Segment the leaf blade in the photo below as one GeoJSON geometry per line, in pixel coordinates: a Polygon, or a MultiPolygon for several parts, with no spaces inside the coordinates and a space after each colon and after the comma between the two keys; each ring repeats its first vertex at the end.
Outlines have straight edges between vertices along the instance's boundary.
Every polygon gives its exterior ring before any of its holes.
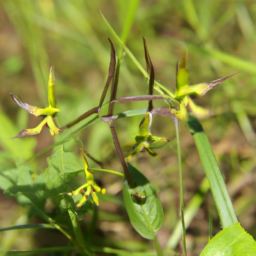
{"type": "Polygon", "coordinates": [[[200,255],[201,256],[237,256],[244,255],[251,256],[256,255],[256,243],[254,239],[241,227],[240,223],[236,223],[218,233],[207,245],[204,249],[200,255]]]}
{"type": "Polygon", "coordinates": [[[146,177],[130,164],[128,162],[128,169],[131,176],[134,182],[136,181],[134,189],[129,185],[127,181],[124,182],[123,190],[124,198],[124,202],[131,222],[133,226],[140,235],[147,239],[154,239],[156,233],[160,228],[162,224],[164,215],[162,206],[159,200],[156,195],[155,191],[152,186],[149,182],[146,177]]]}

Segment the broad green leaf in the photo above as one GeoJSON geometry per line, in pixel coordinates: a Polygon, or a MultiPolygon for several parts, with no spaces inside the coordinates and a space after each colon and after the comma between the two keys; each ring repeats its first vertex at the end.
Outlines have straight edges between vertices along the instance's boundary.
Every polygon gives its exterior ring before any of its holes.
{"type": "Polygon", "coordinates": [[[83,170],[83,165],[79,163],[77,159],[75,154],[70,152],[65,152],[63,146],[60,146],[55,152],[52,156],[47,159],[48,164],[48,168],[45,170],[44,175],[46,181],[46,185],[47,189],[54,190],[56,194],[57,193],[67,191],[67,187],[66,182],[67,182],[73,177],[83,170]]]}
{"type": "Polygon", "coordinates": [[[134,188],[131,187],[125,179],[124,183],[123,190],[125,206],[129,216],[131,223],[138,233],[145,238],[150,239],[154,239],[156,233],[160,228],[162,224],[164,216],[163,211],[162,205],[157,197],[156,193],[152,186],[149,182],[146,177],[130,164],[128,162],[128,169],[131,177],[134,183],[134,188]]]}
{"type": "Polygon", "coordinates": [[[200,255],[201,256],[256,256],[256,243],[254,239],[241,227],[240,223],[236,223],[218,233],[208,244],[204,249],[200,255]]]}
{"type": "Polygon", "coordinates": [[[10,196],[15,196],[21,205],[22,204],[27,204],[31,205],[31,201],[34,206],[35,206],[43,210],[44,208],[45,201],[47,197],[47,192],[45,188],[45,181],[42,175],[37,176],[33,181],[33,173],[30,169],[28,165],[20,165],[20,161],[16,159],[16,165],[19,166],[15,169],[12,169],[14,175],[15,175],[12,180],[10,176],[8,181],[12,183],[12,184],[8,186],[5,190],[5,195],[10,196]]]}

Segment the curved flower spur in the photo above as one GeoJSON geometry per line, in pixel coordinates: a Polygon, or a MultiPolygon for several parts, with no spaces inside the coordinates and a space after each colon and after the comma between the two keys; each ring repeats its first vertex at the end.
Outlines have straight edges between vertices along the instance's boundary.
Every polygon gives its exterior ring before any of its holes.
{"type": "Polygon", "coordinates": [[[86,158],[83,150],[81,148],[80,152],[83,160],[84,166],[84,170],[87,182],[78,188],[74,191],[67,193],[67,195],[71,196],[75,196],[84,192],[84,189],[87,189],[86,190],[83,196],[80,200],[76,202],[76,206],[79,207],[83,206],[87,201],[90,195],[92,196],[92,199],[97,206],[99,205],[99,201],[98,197],[96,193],[100,193],[105,194],[106,190],[105,188],[100,188],[96,183],[94,180],[94,178],[93,174],[88,171],[89,165],[86,158]]]}
{"type": "Polygon", "coordinates": [[[44,108],[40,108],[33,106],[30,105],[21,101],[17,96],[14,96],[11,92],[10,95],[13,99],[18,105],[29,113],[37,117],[40,116],[44,117],[44,118],[37,127],[30,129],[25,129],[23,130],[16,136],[13,138],[21,138],[36,135],[40,133],[45,125],[47,125],[52,136],[59,134],[63,131],[57,127],[54,118],[56,114],[61,111],[56,107],[55,93],[54,88],[54,80],[55,82],[54,74],[54,70],[51,66],[50,70],[48,86],[48,101],[49,107],[44,108]]]}

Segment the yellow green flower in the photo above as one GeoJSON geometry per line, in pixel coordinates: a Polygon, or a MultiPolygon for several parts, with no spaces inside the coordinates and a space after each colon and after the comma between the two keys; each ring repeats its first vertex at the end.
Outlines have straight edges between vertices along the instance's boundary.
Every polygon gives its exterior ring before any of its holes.
{"type": "Polygon", "coordinates": [[[82,149],[81,150],[80,152],[83,160],[84,166],[84,170],[87,182],[78,188],[74,191],[70,193],[68,193],[68,195],[75,196],[82,193],[85,189],[85,193],[84,193],[82,198],[76,203],[77,207],[80,207],[86,203],[90,195],[91,195],[94,202],[98,207],[99,203],[99,200],[97,194],[98,193],[100,193],[105,194],[106,190],[99,187],[94,180],[94,178],[93,174],[88,171],[89,166],[86,158],[84,153],[82,149]]]}
{"type": "Polygon", "coordinates": [[[235,74],[206,83],[201,83],[193,85],[189,85],[189,72],[186,68],[186,52],[184,52],[182,59],[180,64],[177,64],[176,73],[176,84],[175,95],[174,99],[178,102],[178,106],[171,109],[171,113],[175,115],[178,119],[183,120],[187,120],[187,106],[189,106],[191,110],[195,115],[200,116],[204,116],[209,114],[209,111],[197,106],[192,100],[189,96],[203,96],[209,91],[222,82],[234,75],[235,74]]]}
{"type": "Polygon", "coordinates": [[[161,137],[153,136],[150,129],[151,129],[152,119],[152,113],[148,111],[142,120],[139,126],[139,134],[135,136],[135,142],[130,146],[128,147],[132,150],[131,151],[129,155],[126,159],[127,161],[134,156],[140,152],[142,152],[145,150],[152,156],[156,156],[157,154],[154,150],[163,146],[168,142],[171,140],[161,137]]]}
{"type": "Polygon", "coordinates": [[[49,106],[45,108],[39,108],[25,103],[11,93],[10,95],[13,99],[18,105],[29,113],[37,117],[39,116],[43,116],[44,118],[37,127],[33,128],[30,128],[22,130],[15,138],[20,138],[29,136],[33,136],[39,134],[43,128],[43,127],[47,125],[52,136],[61,133],[62,130],[60,129],[56,126],[54,118],[56,114],[61,111],[56,107],[55,93],[54,90],[54,71],[53,67],[51,67],[49,76],[48,89],[48,100],[49,106]]]}

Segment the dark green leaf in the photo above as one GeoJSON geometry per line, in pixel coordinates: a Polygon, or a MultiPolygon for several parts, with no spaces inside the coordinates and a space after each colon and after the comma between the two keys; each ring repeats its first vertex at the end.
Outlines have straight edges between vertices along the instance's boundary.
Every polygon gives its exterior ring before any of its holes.
{"type": "Polygon", "coordinates": [[[162,206],[152,186],[144,175],[138,171],[138,170],[128,163],[128,169],[134,183],[134,188],[125,180],[123,188],[124,199],[125,205],[127,211],[131,222],[133,226],[142,237],[149,239],[154,239],[155,235],[155,232],[159,230],[162,224],[164,216],[162,206]]]}

